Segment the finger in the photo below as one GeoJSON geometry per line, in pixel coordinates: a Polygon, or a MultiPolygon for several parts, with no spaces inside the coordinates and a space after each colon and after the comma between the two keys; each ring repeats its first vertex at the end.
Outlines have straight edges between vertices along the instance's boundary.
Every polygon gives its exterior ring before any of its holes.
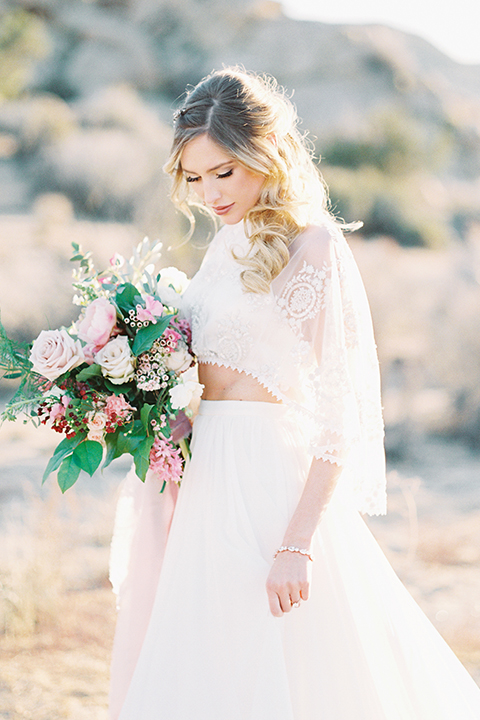
{"type": "Polygon", "coordinates": [[[308,600],[310,593],[310,588],[308,583],[306,583],[302,585],[300,593],[300,596],[302,600],[308,600]]]}
{"type": "Polygon", "coordinates": [[[292,608],[290,594],[287,592],[283,592],[279,594],[279,600],[281,608],[282,609],[284,613],[286,613],[290,612],[292,608]]]}
{"type": "Polygon", "coordinates": [[[276,617],[282,617],[283,613],[278,595],[275,593],[270,593],[269,591],[268,596],[269,605],[271,613],[276,617]]]}

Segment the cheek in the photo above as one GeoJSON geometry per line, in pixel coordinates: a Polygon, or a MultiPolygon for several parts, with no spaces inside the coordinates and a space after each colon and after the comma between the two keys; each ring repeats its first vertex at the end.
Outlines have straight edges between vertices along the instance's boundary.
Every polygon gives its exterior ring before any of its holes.
{"type": "Polygon", "coordinates": [[[194,183],[188,183],[187,186],[189,196],[195,196],[199,198],[203,198],[203,190],[202,185],[199,181],[194,183]]]}
{"type": "Polygon", "coordinates": [[[251,199],[252,197],[253,203],[257,201],[259,197],[264,183],[264,179],[262,177],[261,179],[255,178],[255,180],[252,184],[251,199]]]}

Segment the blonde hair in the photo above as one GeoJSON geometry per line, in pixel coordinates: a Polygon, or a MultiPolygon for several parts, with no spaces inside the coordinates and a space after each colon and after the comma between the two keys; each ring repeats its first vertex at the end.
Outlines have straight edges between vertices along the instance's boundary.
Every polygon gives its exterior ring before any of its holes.
{"type": "Polygon", "coordinates": [[[298,234],[320,216],[332,223],[333,219],[328,210],[328,197],[325,185],[313,159],[313,152],[306,138],[297,129],[298,119],[295,108],[273,78],[255,75],[236,68],[228,68],[213,73],[203,80],[187,94],[182,108],[175,113],[174,139],[170,157],[163,169],[173,177],[171,199],[190,220],[192,233],[195,221],[190,205],[201,207],[194,197],[185,179],[181,164],[182,152],[189,141],[204,134],[221,147],[223,151],[249,170],[265,177],[258,201],[244,217],[245,227],[252,248],[246,257],[233,256],[244,267],[241,277],[244,288],[252,293],[268,292],[271,282],[287,264],[289,259],[288,247],[298,234]]]}

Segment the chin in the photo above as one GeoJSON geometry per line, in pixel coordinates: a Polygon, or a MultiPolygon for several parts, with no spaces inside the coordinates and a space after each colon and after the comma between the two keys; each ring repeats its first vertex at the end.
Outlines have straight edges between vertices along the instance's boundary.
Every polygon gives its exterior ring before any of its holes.
{"type": "Polygon", "coordinates": [[[244,216],[234,215],[236,216],[228,217],[222,217],[221,220],[224,224],[229,225],[233,225],[238,223],[242,220],[243,220],[244,216]]]}

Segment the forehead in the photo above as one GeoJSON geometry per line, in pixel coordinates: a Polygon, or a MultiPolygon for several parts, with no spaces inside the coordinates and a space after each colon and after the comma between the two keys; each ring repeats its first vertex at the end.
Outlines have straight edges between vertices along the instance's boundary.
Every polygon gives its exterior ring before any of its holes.
{"type": "Polygon", "coordinates": [[[181,168],[186,171],[199,173],[200,174],[215,168],[219,165],[230,162],[234,159],[229,155],[205,133],[190,141],[186,144],[182,152],[180,160],[181,168]]]}

